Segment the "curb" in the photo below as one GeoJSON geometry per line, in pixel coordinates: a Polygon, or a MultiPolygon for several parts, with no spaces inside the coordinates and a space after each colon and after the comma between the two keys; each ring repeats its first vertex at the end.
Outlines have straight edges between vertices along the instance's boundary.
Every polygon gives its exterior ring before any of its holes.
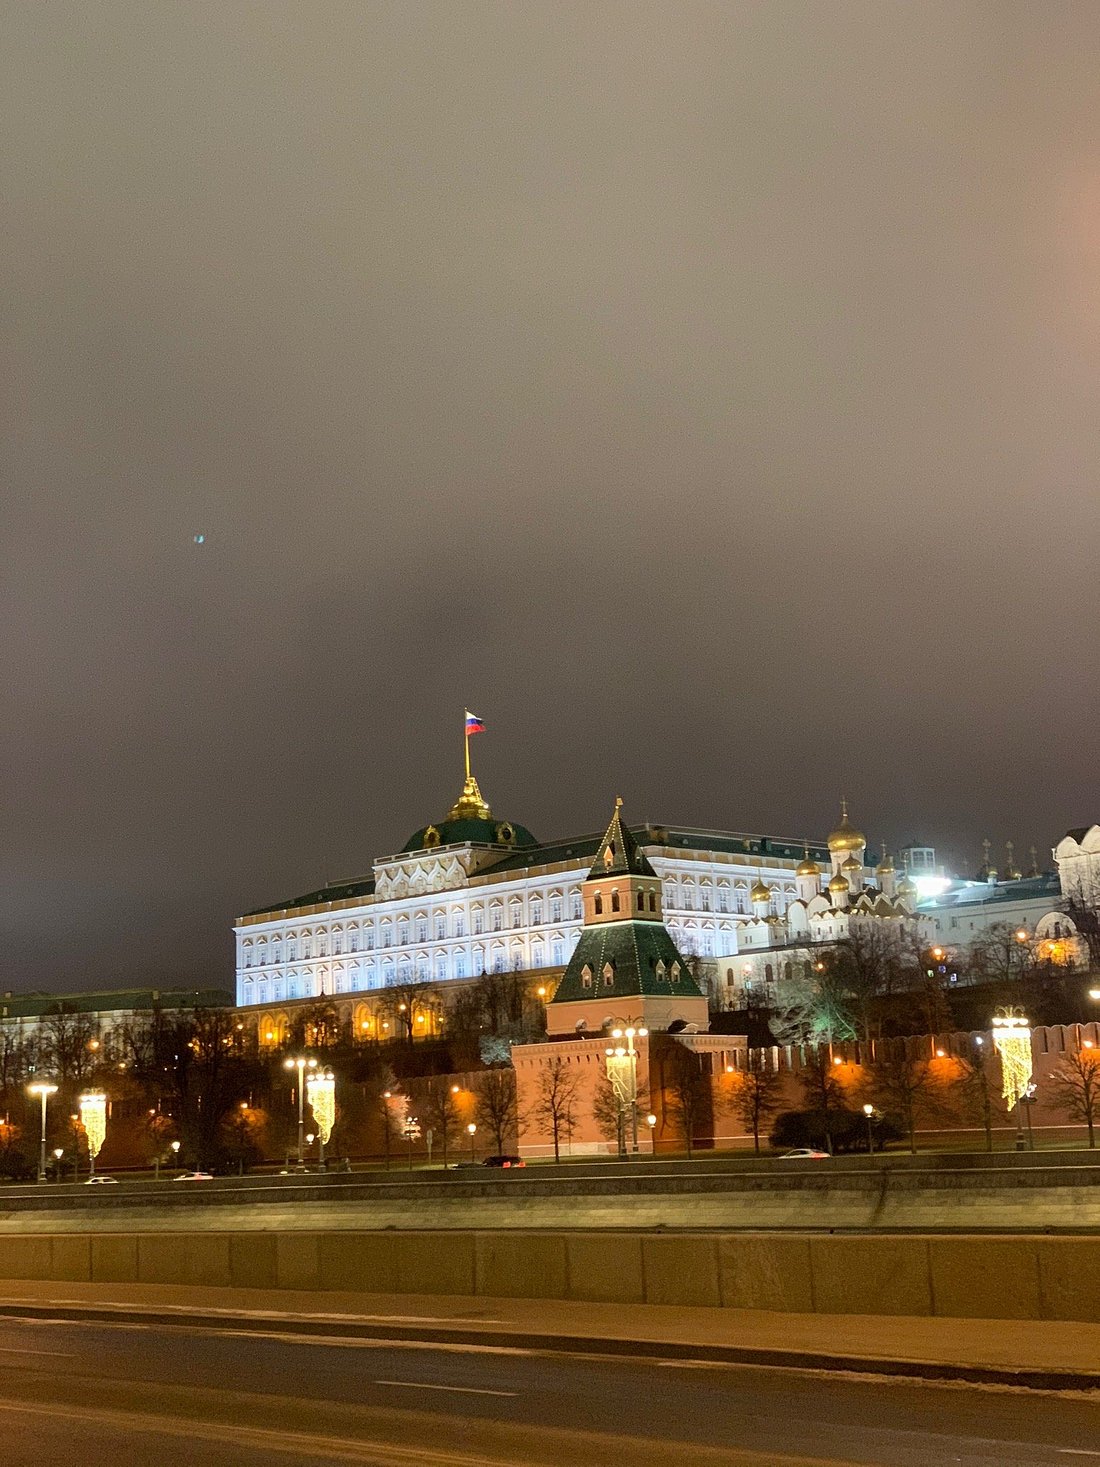
{"type": "Polygon", "coordinates": [[[512,1329],[472,1329],[464,1326],[422,1327],[367,1323],[358,1319],[274,1317],[229,1311],[212,1314],[173,1307],[168,1313],[126,1305],[112,1306],[41,1305],[0,1303],[0,1319],[52,1319],[78,1323],[155,1322],[165,1329],[231,1331],[246,1327],[255,1334],[331,1337],[336,1332],[347,1338],[522,1349],[534,1353],[556,1353],[609,1358],[664,1360],[676,1353],[678,1365],[721,1364],[909,1378],[928,1381],[1000,1386],[1037,1391],[1100,1391],[1100,1373],[1058,1368],[987,1366],[745,1346],[672,1344],[655,1340],[605,1339],[590,1336],[534,1335],[512,1329]]]}

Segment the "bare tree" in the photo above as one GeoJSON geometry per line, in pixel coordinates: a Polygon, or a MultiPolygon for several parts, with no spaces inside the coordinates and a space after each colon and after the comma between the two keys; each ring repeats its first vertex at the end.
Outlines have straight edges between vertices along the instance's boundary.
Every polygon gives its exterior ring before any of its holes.
{"type": "Polygon", "coordinates": [[[99,1044],[96,1025],[89,1015],[60,1009],[44,1018],[41,1024],[41,1061],[60,1083],[83,1080],[100,1065],[99,1044]]]}
{"type": "Polygon", "coordinates": [[[699,1057],[674,1040],[664,1052],[661,1066],[666,1112],[684,1142],[688,1159],[692,1156],[695,1137],[699,1132],[701,1123],[709,1113],[711,1099],[709,1082],[702,1072],[699,1057]]]}
{"type": "Polygon", "coordinates": [[[946,1085],[940,1075],[928,1061],[910,1058],[905,1052],[904,1043],[894,1042],[881,1045],[878,1056],[869,1068],[868,1090],[872,1100],[888,1113],[897,1117],[908,1137],[911,1154],[916,1152],[915,1135],[917,1120],[943,1113],[946,1107],[946,1085]]]}
{"type": "Polygon", "coordinates": [[[523,1126],[518,1107],[514,1069],[492,1069],[480,1074],[475,1085],[476,1105],[475,1112],[478,1123],[492,1135],[498,1155],[507,1153],[507,1142],[517,1136],[523,1126]]]}
{"type": "Polygon", "coordinates": [[[426,1013],[429,1007],[429,997],[435,997],[435,991],[429,983],[418,981],[394,983],[385,989],[383,999],[386,1011],[392,1023],[394,1037],[402,1039],[411,1047],[417,1030],[417,1015],[426,1013]]]}
{"type": "Polygon", "coordinates": [[[1100,1116],[1100,1052],[1080,1049],[1066,1055],[1053,1073],[1050,1081],[1052,1098],[1058,1107],[1086,1125],[1089,1148],[1096,1146],[1095,1128],[1100,1116]]]}
{"type": "Polygon", "coordinates": [[[1028,942],[1020,939],[1014,926],[1004,921],[992,924],[977,936],[970,945],[969,960],[971,968],[988,980],[1006,983],[1018,981],[1026,975],[1032,964],[1032,953],[1028,942]]]}
{"type": "Polygon", "coordinates": [[[447,1078],[433,1077],[427,1084],[422,1114],[425,1124],[441,1142],[443,1167],[447,1168],[449,1141],[458,1133],[459,1113],[456,1096],[447,1078]]]}
{"type": "Polygon", "coordinates": [[[773,1065],[768,1050],[760,1048],[748,1049],[745,1069],[735,1074],[735,1086],[730,1102],[732,1110],[753,1135],[755,1153],[760,1153],[760,1134],[769,1119],[780,1107],[781,1078],[773,1065]]]}
{"type": "Polygon", "coordinates": [[[957,1076],[953,1082],[952,1087],[959,1097],[964,1115],[981,1122],[984,1130],[987,1151],[992,1153],[993,1147],[992,1131],[994,1118],[1003,1119],[1005,1115],[999,1082],[992,1080],[984,1064],[977,1058],[964,1058],[956,1061],[958,1068],[957,1076]]]}
{"type": "Polygon", "coordinates": [[[557,1055],[540,1073],[538,1095],[532,1110],[533,1117],[543,1123],[550,1129],[553,1141],[555,1163],[560,1162],[560,1144],[562,1140],[571,1141],[576,1122],[576,1107],[579,1085],[579,1076],[566,1058],[557,1055]]]}
{"type": "Polygon", "coordinates": [[[820,951],[807,972],[783,979],[776,986],[776,1009],[771,1021],[773,1030],[781,1042],[793,1044],[831,1043],[856,1038],[856,1026],[848,995],[833,949],[820,951]]]}

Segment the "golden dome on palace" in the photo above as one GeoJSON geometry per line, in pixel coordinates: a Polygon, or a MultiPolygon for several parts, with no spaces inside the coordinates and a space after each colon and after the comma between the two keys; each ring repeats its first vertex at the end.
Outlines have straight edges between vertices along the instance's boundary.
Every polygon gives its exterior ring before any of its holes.
{"type": "Polygon", "coordinates": [[[830,880],[828,887],[829,891],[833,893],[840,893],[849,890],[849,884],[846,878],[838,874],[830,880]]]}
{"type": "Polygon", "coordinates": [[[895,873],[895,866],[892,857],[885,851],[876,869],[878,873],[885,874],[895,873]]]}
{"type": "Polygon", "coordinates": [[[866,845],[866,837],[849,823],[846,799],[841,801],[841,822],[828,836],[828,847],[832,853],[854,852],[864,849],[866,845]]]}
{"type": "Polygon", "coordinates": [[[808,854],[805,859],[799,864],[796,870],[796,876],[801,877],[815,876],[820,874],[820,869],[818,865],[808,854]]]}
{"type": "Polygon", "coordinates": [[[750,897],[752,901],[769,901],[771,897],[771,889],[761,878],[751,887],[750,897]]]}
{"type": "Polygon", "coordinates": [[[842,864],[840,868],[842,872],[858,872],[862,870],[862,862],[857,859],[854,855],[850,855],[842,864]]]}

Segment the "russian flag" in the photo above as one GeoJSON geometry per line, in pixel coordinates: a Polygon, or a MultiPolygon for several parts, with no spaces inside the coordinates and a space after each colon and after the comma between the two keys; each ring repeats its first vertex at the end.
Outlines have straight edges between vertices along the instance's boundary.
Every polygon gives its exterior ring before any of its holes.
{"type": "Polygon", "coordinates": [[[485,726],[483,721],[475,714],[467,710],[465,716],[465,732],[466,736],[483,732],[485,731],[485,726]]]}

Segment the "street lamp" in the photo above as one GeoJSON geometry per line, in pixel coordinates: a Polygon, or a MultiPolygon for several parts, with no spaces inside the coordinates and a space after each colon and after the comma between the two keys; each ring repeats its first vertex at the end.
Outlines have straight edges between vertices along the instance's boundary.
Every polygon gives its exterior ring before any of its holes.
{"type": "Polygon", "coordinates": [[[873,1142],[873,1133],[872,1124],[875,1114],[875,1108],[872,1104],[868,1103],[863,1105],[863,1111],[866,1118],[868,1146],[868,1151],[869,1155],[873,1154],[874,1149],[873,1142]]]}
{"type": "Polygon", "coordinates": [[[317,1060],[301,1056],[287,1058],[283,1065],[288,1070],[297,1069],[298,1075],[297,1097],[298,1103],[298,1121],[297,1144],[299,1169],[305,1169],[305,1136],[304,1109],[305,1095],[304,1076],[307,1068],[311,1069],[316,1067],[317,1060]]]}
{"type": "Polygon", "coordinates": [[[632,1149],[636,1154],[638,1148],[637,1089],[637,1065],[638,1051],[634,1043],[635,1038],[645,1038],[648,1029],[629,1026],[624,1029],[612,1029],[611,1038],[617,1040],[625,1039],[626,1043],[604,1049],[608,1076],[617,1105],[617,1139],[619,1156],[626,1156],[625,1117],[628,1108],[631,1117],[632,1149]]]}
{"type": "Polygon", "coordinates": [[[657,1116],[653,1113],[648,1113],[645,1118],[646,1124],[649,1129],[651,1140],[651,1151],[655,1156],[655,1129],[657,1122],[657,1116]]]}
{"type": "Polygon", "coordinates": [[[60,1182],[62,1178],[62,1171],[61,1164],[64,1153],[63,1148],[55,1148],[53,1152],[56,1164],[57,1180],[60,1182]]]}
{"type": "Polygon", "coordinates": [[[1036,1087],[1032,1084],[1033,1061],[1029,1021],[1023,1010],[1017,1007],[1005,1007],[996,1011],[993,1020],[993,1044],[1001,1059],[1002,1071],[1002,1095],[1008,1106],[1015,1109],[1017,1129],[1016,1148],[1021,1151],[1025,1146],[1021,1124],[1021,1105],[1029,1105],[1026,1113],[1028,1136],[1028,1150],[1033,1146],[1029,1103],[1036,1087]]]}
{"type": "Polygon", "coordinates": [[[307,1098],[315,1120],[320,1141],[319,1154],[319,1164],[324,1167],[324,1148],[331,1134],[335,1118],[335,1078],[331,1069],[309,1074],[306,1082],[307,1098]]]}
{"type": "Polygon", "coordinates": [[[105,1140],[107,1096],[100,1092],[82,1094],[79,1101],[81,1122],[87,1137],[90,1167],[90,1177],[95,1177],[95,1162],[105,1140]]]}
{"type": "Polygon", "coordinates": [[[477,1124],[471,1121],[466,1127],[467,1134],[469,1134],[471,1151],[471,1162],[476,1161],[475,1144],[475,1138],[477,1130],[477,1124]]]}
{"type": "Polygon", "coordinates": [[[48,1098],[57,1092],[57,1085],[47,1082],[37,1082],[28,1086],[28,1093],[41,1097],[41,1118],[39,1167],[37,1181],[43,1184],[46,1180],[46,1129],[47,1107],[48,1098]]]}

